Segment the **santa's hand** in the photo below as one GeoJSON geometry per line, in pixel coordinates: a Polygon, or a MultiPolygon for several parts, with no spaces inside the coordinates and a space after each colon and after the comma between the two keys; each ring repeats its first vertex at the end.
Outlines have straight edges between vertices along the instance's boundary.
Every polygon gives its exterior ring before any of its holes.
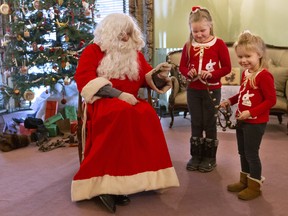
{"type": "Polygon", "coordinates": [[[134,95],[129,93],[123,92],[118,96],[119,99],[128,103],[131,105],[135,105],[139,102],[135,97],[134,95]]]}
{"type": "Polygon", "coordinates": [[[167,78],[169,74],[172,67],[172,65],[166,62],[162,63],[161,63],[157,65],[154,69],[154,72],[157,73],[158,77],[163,79],[167,78]]]}

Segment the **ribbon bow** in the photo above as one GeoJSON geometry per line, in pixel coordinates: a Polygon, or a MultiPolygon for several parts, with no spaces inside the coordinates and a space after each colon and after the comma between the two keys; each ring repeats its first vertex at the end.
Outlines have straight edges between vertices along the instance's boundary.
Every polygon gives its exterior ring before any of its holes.
{"type": "Polygon", "coordinates": [[[199,6],[193,6],[192,9],[192,13],[196,13],[197,11],[201,9],[201,7],[199,6]]]}

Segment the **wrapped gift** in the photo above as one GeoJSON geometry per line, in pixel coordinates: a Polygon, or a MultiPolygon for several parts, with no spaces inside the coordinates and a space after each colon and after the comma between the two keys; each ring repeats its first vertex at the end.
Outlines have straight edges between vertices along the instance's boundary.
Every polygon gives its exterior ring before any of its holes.
{"type": "Polygon", "coordinates": [[[77,115],[76,108],[73,106],[65,106],[64,110],[65,112],[65,117],[71,121],[77,120],[77,115]]]}
{"type": "Polygon", "coordinates": [[[58,110],[58,101],[46,101],[45,117],[45,120],[57,114],[58,110]]]}
{"type": "Polygon", "coordinates": [[[46,127],[48,131],[49,137],[54,137],[58,135],[58,128],[56,124],[51,124],[48,126],[44,126],[46,127]]]}
{"type": "Polygon", "coordinates": [[[64,119],[61,113],[57,113],[56,115],[52,116],[49,118],[45,120],[44,124],[46,127],[52,124],[55,124],[57,121],[62,120],[64,119]]]}
{"type": "Polygon", "coordinates": [[[25,128],[24,123],[20,123],[19,126],[19,134],[24,135],[30,135],[34,132],[36,132],[36,129],[31,129],[25,128]]]}

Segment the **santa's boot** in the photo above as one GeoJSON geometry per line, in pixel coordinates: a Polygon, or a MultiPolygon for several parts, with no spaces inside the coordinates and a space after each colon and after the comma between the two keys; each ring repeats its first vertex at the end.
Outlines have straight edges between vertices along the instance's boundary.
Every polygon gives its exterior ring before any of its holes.
{"type": "Polygon", "coordinates": [[[245,189],[238,193],[238,198],[244,200],[250,200],[255,198],[261,195],[261,191],[260,189],[263,183],[265,178],[263,177],[261,177],[261,180],[260,180],[250,177],[249,174],[247,178],[248,182],[248,187],[245,189]]]}
{"type": "Polygon", "coordinates": [[[247,188],[248,183],[247,185],[247,180],[248,182],[247,177],[248,173],[242,172],[240,172],[240,181],[236,183],[232,184],[230,184],[227,186],[227,190],[231,192],[239,192],[245,189],[246,188],[247,188]]]}
{"type": "Polygon", "coordinates": [[[202,159],[203,143],[203,138],[197,137],[191,137],[190,142],[190,153],[192,157],[191,158],[187,164],[186,167],[187,170],[192,171],[198,170],[200,164],[202,159]]]}
{"type": "Polygon", "coordinates": [[[207,138],[205,138],[204,141],[204,149],[203,156],[204,156],[200,164],[199,165],[199,171],[202,172],[209,172],[213,170],[216,166],[216,155],[218,144],[218,140],[211,139],[207,138]]]}

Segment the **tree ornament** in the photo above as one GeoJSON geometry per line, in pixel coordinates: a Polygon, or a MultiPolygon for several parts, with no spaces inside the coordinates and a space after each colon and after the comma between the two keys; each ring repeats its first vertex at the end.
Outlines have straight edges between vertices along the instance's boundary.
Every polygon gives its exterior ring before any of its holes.
{"type": "Polygon", "coordinates": [[[64,81],[64,85],[69,85],[71,83],[71,79],[67,76],[65,77],[63,83],[64,81]]]}
{"type": "Polygon", "coordinates": [[[69,36],[65,35],[64,37],[66,42],[69,42],[70,39],[69,36]]]}
{"type": "Polygon", "coordinates": [[[24,75],[28,73],[28,67],[24,65],[23,65],[20,70],[20,73],[24,75]]]}
{"type": "Polygon", "coordinates": [[[63,97],[61,101],[61,104],[66,104],[67,102],[67,100],[63,97]]]}
{"type": "Polygon", "coordinates": [[[17,40],[20,41],[23,39],[21,35],[19,33],[17,36],[17,40]]]}
{"type": "Polygon", "coordinates": [[[29,38],[30,36],[30,32],[26,29],[24,32],[24,36],[25,38],[29,38]]]}
{"type": "Polygon", "coordinates": [[[62,60],[64,61],[61,61],[61,67],[64,68],[66,67],[66,61],[62,60]]]}
{"type": "Polygon", "coordinates": [[[28,101],[32,101],[34,99],[35,95],[35,93],[29,89],[25,91],[23,95],[23,98],[28,101]]]}
{"type": "Polygon", "coordinates": [[[43,51],[44,50],[44,46],[41,45],[39,48],[40,51],[43,51]]]}
{"type": "Polygon", "coordinates": [[[14,91],[13,91],[15,95],[19,95],[20,94],[20,90],[18,89],[14,89],[14,91]]]}
{"type": "Polygon", "coordinates": [[[56,72],[58,72],[59,71],[59,67],[56,65],[55,65],[51,68],[56,72]]]}
{"type": "Polygon", "coordinates": [[[64,1],[62,0],[57,0],[58,5],[61,6],[62,5],[64,1]]]}
{"type": "Polygon", "coordinates": [[[5,0],[4,2],[0,7],[0,13],[1,13],[5,15],[9,14],[10,8],[8,4],[6,2],[5,4],[5,0]]]}
{"type": "Polygon", "coordinates": [[[33,2],[33,6],[35,10],[39,10],[40,6],[40,0],[34,0],[33,2]]]}
{"type": "Polygon", "coordinates": [[[38,50],[37,43],[35,42],[32,43],[32,48],[34,52],[37,52],[38,50]]]}

